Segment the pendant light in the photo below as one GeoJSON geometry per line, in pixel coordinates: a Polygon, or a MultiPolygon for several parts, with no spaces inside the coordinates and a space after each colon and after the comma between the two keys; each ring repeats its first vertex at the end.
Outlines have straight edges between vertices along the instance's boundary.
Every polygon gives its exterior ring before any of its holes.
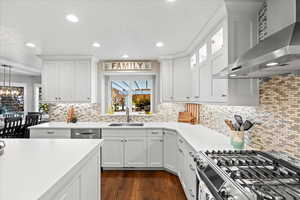
{"type": "Polygon", "coordinates": [[[3,69],[3,85],[1,90],[0,88],[0,96],[12,96],[10,97],[14,96],[19,95],[19,93],[17,89],[16,90],[12,88],[11,81],[11,72],[12,66],[4,65],[2,65],[3,69]],[[6,84],[6,70],[8,67],[8,87],[6,84]]]}

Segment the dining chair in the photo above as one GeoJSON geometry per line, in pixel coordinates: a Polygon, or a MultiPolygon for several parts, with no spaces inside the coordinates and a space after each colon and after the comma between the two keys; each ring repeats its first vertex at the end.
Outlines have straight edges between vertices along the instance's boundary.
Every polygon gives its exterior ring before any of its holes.
{"type": "Polygon", "coordinates": [[[22,128],[22,117],[9,117],[4,119],[4,126],[0,132],[0,137],[3,138],[24,138],[24,135],[21,130],[22,128]]]}
{"type": "Polygon", "coordinates": [[[33,114],[31,113],[26,116],[24,125],[22,127],[22,131],[24,135],[24,138],[30,138],[30,129],[29,131],[28,127],[33,126],[39,124],[40,115],[38,114],[33,114]]]}

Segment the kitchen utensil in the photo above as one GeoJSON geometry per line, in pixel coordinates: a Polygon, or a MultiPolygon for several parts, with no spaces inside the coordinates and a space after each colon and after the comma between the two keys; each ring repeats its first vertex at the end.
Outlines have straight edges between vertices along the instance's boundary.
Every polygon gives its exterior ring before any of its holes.
{"type": "Polygon", "coordinates": [[[239,125],[240,126],[244,125],[243,124],[243,120],[241,116],[239,115],[234,115],[234,117],[236,121],[239,125]]]}
{"type": "Polygon", "coordinates": [[[235,131],[240,131],[240,127],[241,127],[238,123],[235,123],[233,124],[234,128],[235,131]]]}
{"type": "Polygon", "coordinates": [[[246,131],[250,129],[253,125],[253,123],[248,120],[247,120],[243,123],[242,128],[242,129],[246,131]]]}
{"type": "Polygon", "coordinates": [[[231,130],[233,130],[234,132],[235,129],[233,125],[231,120],[224,120],[227,125],[230,129],[231,130]]]}

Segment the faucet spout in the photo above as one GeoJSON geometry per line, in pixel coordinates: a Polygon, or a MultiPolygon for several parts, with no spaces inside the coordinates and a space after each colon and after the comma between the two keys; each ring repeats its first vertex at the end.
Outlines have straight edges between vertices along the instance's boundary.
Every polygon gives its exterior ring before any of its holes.
{"type": "Polygon", "coordinates": [[[127,106],[126,111],[126,120],[128,124],[130,121],[130,117],[129,108],[127,106]]]}

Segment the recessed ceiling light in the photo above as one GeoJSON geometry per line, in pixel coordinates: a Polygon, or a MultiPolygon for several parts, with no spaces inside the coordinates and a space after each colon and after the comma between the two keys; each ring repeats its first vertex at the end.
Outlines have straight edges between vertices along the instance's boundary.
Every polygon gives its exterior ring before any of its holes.
{"type": "Polygon", "coordinates": [[[129,57],[127,54],[125,54],[121,57],[124,58],[125,58],[125,59],[129,57]]]}
{"type": "Polygon", "coordinates": [[[166,0],[169,2],[175,2],[177,0],[166,0]]]}
{"type": "Polygon", "coordinates": [[[238,75],[234,74],[229,75],[232,77],[236,77],[238,75]]]}
{"type": "Polygon", "coordinates": [[[272,63],[267,63],[266,66],[275,66],[280,64],[276,62],[270,62],[272,63]]]}
{"type": "Polygon", "coordinates": [[[101,45],[97,42],[95,42],[91,45],[93,45],[93,47],[99,48],[101,45]]]}
{"type": "Polygon", "coordinates": [[[156,47],[163,47],[164,45],[164,43],[162,42],[157,42],[156,45],[156,47]]]}
{"type": "Polygon", "coordinates": [[[36,47],[36,45],[32,43],[29,42],[25,44],[27,47],[34,48],[36,47]]]}
{"type": "Polygon", "coordinates": [[[79,20],[77,16],[73,14],[70,14],[66,16],[66,20],[67,20],[73,23],[77,23],[79,20]]]}

